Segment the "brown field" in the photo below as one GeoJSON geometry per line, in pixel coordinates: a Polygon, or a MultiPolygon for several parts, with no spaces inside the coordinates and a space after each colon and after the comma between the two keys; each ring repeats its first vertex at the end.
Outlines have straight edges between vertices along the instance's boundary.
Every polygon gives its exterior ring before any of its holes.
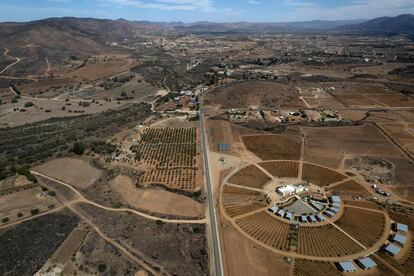
{"type": "Polygon", "coordinates": [[[369,196],[370,194],[367,189],[357,182],[353,180],[349,180],[341,184],[333,186],[334,187],[330,188],[333,192],[339,193],[343,193],[355,195],[360,196],[369,196]]]}
{"type": "Polygon", "coordinates": [[[377,102],[381,102],[382,103],[386,106],[395,107],[414,107],[414,101],[411,97],[400,95],[370,95],[369,97],[377,102]]]}
{"type": "Polygon", "coordinates": [[[111,185],[125,200],[129,204],[133,207],[146,210],[157,213],[179,216],[190,217],[198,217],[203,216],[204,210],[202,204],[188,197],[177,194],[159,189],[136,189],[130,177],[119,175],[112,181],[111,185]]]}
{"type": "Polygon", "coordinates": [[[263,162],[258,164],[265,169],[267,171],[274,176],[279,178],[288,177],[294,178],[298,177],[299,163],[294,161],[272,161],[268,162],[263,162]]]}
{"type": "Polygon", "coordinates": [[[371,256],[374,261],[376,262],[377,266],[375,270],[379,275],[384,276],[396,276],[400,275],[396,273],[392,270],[389,267],[379,260],[378,256],[376,256],[375,254],[371,256]]]}
{"type": "Polygon", "coordinates": [[[374,202],[369,201],[365,201],[357,200],[358,201],[350,200],[346,200],[345,199],[344,204],[352,206],[360,207],[370,209],[376,210],[380,210],[382,209],[381,206],[374,202]]]}
{"type": "Polygon", "coordinates": [[[288,250],[289,246],[290,224],[284,222],[270,215],[265,211],[259,213],[253,214],[242,218],[236,219],[236,222],[241,229],[249,235],[258,240],[274,248],[281,250],[288,250]]]}
{"type": "Polygon", "coordinates": [[[326,83],[325,85],[328,87],[335,87],[333,94],[337,95],[338,94],[349,94],[366,95],[389,94],[394,94],[394,92],[388,89],[388,88],[381,84],[371,83],[345,82],[342,82],[338,83],[326,83]]]}
{"type": "Polygon", "coordinates": [[[355,242],[332,225],[325,225],[327,226],[309,227],[299,227],[298,236],[298,247],[297,252],[301,254],[324,257],[336,257],[346,255],[355,254],[363,249],[355,242]]]}
{"type": "Polygon", "coordinates": [[[346,176],[339,173],[333,170],[316,165],[307,163],[303,163],[302,180],[306,180],[316,185],[323,187],[342,180],[346,178],[346,176]]]}
{"type": "Polygon", "coordinates": [[[305,155],[306,161],[313,162],[333,168],[338,168],[345,153],[349,154],[362,155],[367,154],[371,155],[373,154],[381,156],[399,157],[403,156],[399,149],[392,144],[375,126],[366,124],[368,125],[343,127],[325,128],[302,128],[306,135],[305,148],[305,155]]]}
{"type": "Polygon", "coordinates": [[[70,158],[61,158],[57,159],[54,159],[45,163],[34,168],[34,170],[39,172],[48,176],[72,185],[76,187],[81,189],[85,189],[92,185],[101,175],[101,171],[93,167],[86,161],[78,159],[70,158]]]}
{"type": "Polygon", "coordinates": [[[380,102],[376,101],[368,96],[360,95],[354,94],[356,95],[350,94],[342,94],[340,95],[336,95],[337,98],[348,106],[351,107],[365,107],[369,108],[376,107],[384,107],[385,105],[380,102]]]}
{"type": "Polygon", "coordinates": [[[333,98],[304,98],[304,99],[308,104],[311,108],[340,108],[345,106],[337,100],[333,98]]]}
{"type": "Polygon", "coordinates": [[[247,149],[256,155],[263,160],[274,160],[278,159],[289,160],[300,160],[301,142],[299,137],[284,135],[253,135],[251,136],[242,136],[243,143],[244,143],[247,149]]]}
{"type": "Polygon", "coordinates": [[[343,216],[335,223],[343,230],[357,240],[362,244],[367,247],[371,247],[380,240],[385,230],[385,222],[386,222],[384,214],[379,213],[350,207],[346,207],[343,216]]]}
{"type": "Polygon", "coordinates": [[[224,185],[223,190],[223,195],[252,195],[259,196],[263,193],[256,191],[250,190],[236,187],[228,185],[224,185]]]}
{"type": "Polygon", "coordinates": [[[2,224],[1,220],[4,218],[9,218],[9,222],[15,221],[31,216],[30,211],[36,208],[41,212],[49,210],[48,206],[52,206],[57,207],[61,205],[54,197],[50,196],[41,196],[41,188],[39,187],[29,189],[13,193],[8,195],[0,196],[0,224],[2,224]],[[18,213],[22,213],[24,215],[19,218],[17,216],[18,213]]]}
{"type": "Polygon", "coordinates": [[[232,125],[228,121],[218,120],[207,120],[208,133],[208,137],[211,151],[218,152],[218,144],[226,143],[230,145],[230,151],[225,153],[238,156],[239,155],[235,147],[235,143],[239,143],[238,138],[232,133],[235,131],[232,125]]]}
{"type": "Polygon", "coordinates": [[[242,202],[238,203],[232,203],[224,204],[223,202],[223,206],[226,212],[229,216],[233,218],[242,215],[258,210],[264,207],[266,205],[255,203],[245,203],[242,202]]]}
{"type": "Polygon", "coordinates": [[[107,77],[113,76],[119,74],[128,70],[129,66],[128,62],[125,60],[121,60],[119,61],[109,61],[101,63],[88,62],[87,65],[67,74],[67,77],[74,77],[83,78],[91,80],[97,80],[102,78],[107,77]]]}
{"type": "Polygon", "coordinates": [[[33,82],[19,86],[18,85],[18,89],[22,92],[23,95],[27,96],[33,94],[37,94],[41,91],[45,92],[48,90],[53,90],[57,88],[60,88],[68,86],[74,86],[80,83],[79,80],[78,80],[71,78],[52,78],[50,79],[46,79],[33,82]]]}
{"type": "Polygon", "coordinates": [[[221,242],[223,250],[223,261],[224,271],[226,275],[250,276],[253,275],[274,276],[276,271],[277,271],[279,275],[289,275],[290,265],[285,261],[283,257],[261,246],[257,246],[257,244],[244,236],[231,224],[226,222],[221,224],[222,225],[221,238],[221,242]]]}
{"type": "Polygon", "coordinates": [[[247,82],[232,83],[216,88],[205,96],[205,104],[227,109],[230,108],[247,108],[260,106],[269,107],[304,107],[304,103],[299,99],[299,95],[297,90],[288,86],[274,82],[266,81],[245,81],[247,82]]]}
{"type": "Polygon", "coordinates": [[[65,264],[69,261],[72,256],[78,249],[81,245],[88,232],[89,231],[85,229],[75,228],[69,235],[56,251],[55,251],[50,260],[53,264],[65,264]]]}
{"type": "Polygon", "coordinates": [[[304,276],[325,275],[342,275],[334,265],[328,262],[311,261],[307,260],[300,259],[296,259],[295,262],[294,270],[294,275],[297,276],[304,276]]]}
{"type": "Polygon", "coordinates": [[[389,135],[394,139],[408,151],[414,156],[414,124],[412,123],[379,123],[380,127],[389,135]]]}
{"type": "Polygon", "coordinates": [[[228,182],[232,184],[240,185],[241,186],[246,186],[261,189],[267,182],[271,180],[267,175],[254,165],[250,165],[238,171],[233,175],[229,178],[228,182]]]}

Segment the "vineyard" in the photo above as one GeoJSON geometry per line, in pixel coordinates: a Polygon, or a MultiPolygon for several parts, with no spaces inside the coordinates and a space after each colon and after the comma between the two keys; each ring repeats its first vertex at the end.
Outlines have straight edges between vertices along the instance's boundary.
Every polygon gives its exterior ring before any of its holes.
{"type": "Polygon", "coordinates": [[[270,162],[263,162],[258,164],[271,174],[276,177],[282,178],[285,177],[290,177],[294,178],[298,177],[299,163],[294,161],[274,161],[270,162]]]}
{"type": "Polygon", "coordinates": [[[51,262],[55,264],[64,264],[68,262],[72,256],[81,245],[84,239],[88,232],[88,230],[84,229],[78,229],[78,228],[73,230],[70,234],[60,246],[54,253],[51,258],[51,262]]]}
{"type": "Polygon", "coordinates": [[[199,187],[197,179],[199,172],[197,165],[197,157],[199,154],[197,146],[197,128],[144,128],[136,145],[131,146],[131,150],[136,153],[136,159],[144,163],[149,169],[141,175],[139,181],[144,184],[162,184],[174,189],[180,189],[188,191],[193,191],[199,187]]]}
{"type": "Polygon", "coordinates": [[[297,259],[295,262],[294,271],[294,275],[299,276],[303,276],[324,275],[342,275],[338,270],[333,264],[327,262],[311,261],[301,259],[297,259]]]}
{"type": "MultiPolygon", "coordinates": [[[[249,190],[246,189],[242,189],[235,188],[234,190],[230,190],[230,192],[224,192],[222,196],[222,204],[227,214],[231,217],[239,216],[262,208],[267,206],[266,195],[262,193],[249,190]],[[248,193],[243,193],[244,190],[248,193]]],[[[225,187],[229,187],[227,184],[225,187]]]]}
{"type": "Polygon", "coordinates": [[[307,163],[304,163],[303,166],[302,179],[310,182],[314,184],[322,187],[342,180],[346,178],[347,177],[333,170],[316,165],[307,163]]]}
{"type": "Polygon", "coordinates": [[[357,182],[353,180],[351,180],[335,186],[331,188],[332,191],[338,193],[346,193],[355,195],[360,196],[369,196],[370,194],[367,189],[357,182]]]}
{"type": "Polygon", "coordinates": [[[254,195],[258,196],[262,195],[262,193],[258,191],[256,191],[240,188],[228,185],[224,185],[223,190],[223,195],[233,194],[236,195],[254,195]]]}
{"type": "Polygon", "coordinates": [[[298,242],[298,248],[297,252],[301,254],[323,257],[334,257],[347,255],[356,253],[361,251],[363,249],[350,238],[344,234],[332,225],[325,225],[327,226],[311,227],[299,227],[298,242]]]}
{"type": "Polygon", "coordinates": [[[381,213],[368,211],[356,208],[346,207],[344,214],[340,220],[335,223],[348,234],[349,234],[362,244],[367,247],[371,247],[381,238],[385,228],[385,216],[381,213]]]}
{"type": "Polygon", "coordinates": [[[242,186],[246,186],[254,188],[261,189],[267,182],[271,180],[267,175],[254,165],[250,165],[240,170],[236,173],[230,177],[228,181],[229,183],[242,186]]]}
{"type": "Polygon", "coordinates": [[[288,250],[289,246],[290,224],[284,222],[268,214],[268,213],[264,211],[262,212],[253,214],[236,220],[236,222],[242,230],[254,238],[274,248],[281,250],[288,250]]]}

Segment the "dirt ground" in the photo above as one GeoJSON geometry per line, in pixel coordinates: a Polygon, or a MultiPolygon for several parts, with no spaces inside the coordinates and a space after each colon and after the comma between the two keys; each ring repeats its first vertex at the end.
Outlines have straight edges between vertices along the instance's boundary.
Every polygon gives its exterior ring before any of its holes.
{"type": "Polygon", "coordinates": [[[222,221],[221,241],[222,243],[225,270],[227,275],[238,275],[242,276],[259,275],[275,275],[276,270],[278,275],[288,275],[291,268],[289,264],[283,257],[262,247],[257,245],[244,237],[229,223],[222,221]]]}
{"type": "Polygon", "coordinates": [[[59,158],[47,162],[34,168],[34,170],[61,181],[65,182],[74,186],[81,189],[85,189],[92,185],[101,175],[101,172],[97,169],[93,167],[86,161],[80,159],[68,158],[59,158]]]}
{"type": "Polygon", "coordinates": [[[61,205],[54,197],[42,194],[42,191],[40,187],[25,190],[6,195],[0,197],[0,219],[7,217],[9,218],[10,222],[25,218],[31,216],[30,211],[36,208],[41,212],[49,210],[48,206],[54,205],[54,208],[61,206],[61,205]],[[22,215],[19,219],[17,216],[18,213],[22,213],[22,215]]]}
{"type": "Polygon", "coordinates": [[[390,142],[375,126],[369,125],[363,125],[361,126],[335,127],[333,128],[301,128],[305,134],[305,157],[306,161],[312,162],[324,165],[329,167],[336,168],[340,167],[341,160],[348,155],[373,155],[395,157],[404,157],[401,151],[390,142]]]}
{"type": "Polygon", "coordinates": [[[244,149],[240,142],[241,142],[239,137],[235,128],[232,124],[227,121],[221,120],[208,120],[208,137],[210,146],[210,150],[215,151],[213,152],[218,152],[218,144],[222,144],[225,143],[230,145],[230,150],[224,153],[232,155],[239,156],[239,151],[244,149]]]}
{"type": "Polygon", "coordinates": [[[263,106],[272,108],[273,107],[277,108],[284,107],[297,107],[299,108],[304,107],[304,103],[299,98],[298,91],[294,88],[274,82],[266,81],[246,81],[248,82],[233,83],[216,88],[205,96],[205,104],[227,109],[232,108],[246,108],[263,106]]]}
{"type": "Polygon", "coordinates": [[[274,160],[278,159],[287,160],[300,160],[301,145],[301,141],[300,137],[293,136],[287,135],[252,135],[250,136],[242,136],[242,139],[247,149],[255,154],[263,160],[274,160]]]}
{"type": "Polygon", "coordinates": [[[196,217],[203,216],[204,212],[204,209],[202,204],[188,197],[163,190],[157,189],[136,189],[130,177],[119,175],[111,182],[111,186],[116,191],[122,195],[127,203],[139,209],[144,209],[152,212],[187,217],[196,217]]]}
{"type": "Polygon", "coordinates": [[[69,77],[74,77],[85,78],[91,80],[95,80],[103,78],[109,76],[113,76],[117,74],[121,73],[128,69],[129,64],[125,59],[120,61],[116,61],[98,62],[97,63],[93,62],[88,62],[86,66],[82,67],[77,70],[66,75],[69,77]]]}

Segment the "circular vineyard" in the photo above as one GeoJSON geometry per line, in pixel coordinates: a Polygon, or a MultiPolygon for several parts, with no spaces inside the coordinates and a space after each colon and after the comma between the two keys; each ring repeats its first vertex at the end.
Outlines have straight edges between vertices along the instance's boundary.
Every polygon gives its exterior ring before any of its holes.
{"type": "Polygon", "coordinates": [[[220,192],[220,207],[226,218],[245,236],[263,246],[286,256],[318,261],[337,261],[364,256],[380,248],[387,238],[391,223],[388,214],[356,206],[347,205],[340,196],[342,191],[355,191],[365,194],[369,192],[351,176],[320,165],[306,162],[286,160],[272,160],[249,165],[234,172],[225,178],[220,192]]]}

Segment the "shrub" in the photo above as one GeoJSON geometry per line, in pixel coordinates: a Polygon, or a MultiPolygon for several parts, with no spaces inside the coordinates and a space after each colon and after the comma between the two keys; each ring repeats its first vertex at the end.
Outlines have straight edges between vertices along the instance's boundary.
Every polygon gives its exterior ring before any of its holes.
{"type": "Polygon", "coordinates": [[[105,272],[107,268],[106,264],[100,264],[98,267],[99,272],[101,273],[105,272]]]}
{"type": "Polygon", "coordinates": [[[84,143],[80,142],[76,142],[74,145],[73,150],[73,152],[79,155],[83,155],[85,151],[86,147],[84,143]]]}
{"type": "Polygon", "coordinates": [[[2,223],[6,223],[9,222],[9,218],[7,217],[6,217],[2,219],[2,223]]]}
{"type": "Polygon", "coordinates": [[[24,105],[25,108],[27,108],[35,105],[34,104],[33,102],[26,102],[24,105]]]}
{"type": "Polygon", "coordinates": [[[23,213],[19,212],[17,215],[18,219],[19,218],[23,217],[23,213]]]}
{"type": "Polygon", "coordinates": [[[34,215],[39,214],[40,210],[39,212],[39,209],[36,208],[31,210],[31,214],[34,215]]]}

